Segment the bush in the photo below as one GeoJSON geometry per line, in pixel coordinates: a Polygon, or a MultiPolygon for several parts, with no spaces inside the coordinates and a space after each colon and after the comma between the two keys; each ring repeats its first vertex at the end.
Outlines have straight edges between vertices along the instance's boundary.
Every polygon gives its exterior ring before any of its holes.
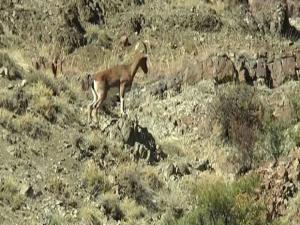
{"type": "Polygon", "coordinates": [[[67,190],[67,186],[63,181],[63,180],[58,177],[51,177],[48,182],[47,187],[47,188],[50,192],[56,194],[54,195],[60,196],[64,195],[65,196],[69,196],[69,194],[67,190]]]}
{"type": "Polygon", "coordinates": [[[185,224],[192,225],[216,225],[214,224],[223,225],[245,225],[261,224],[259,225],[267,224],[266,219],[266,208],[262,202],[255,200],[255,195],[253,190],[258,186],[259,182],[258,177],[252,175],[230,184],[220,181],[204,184],[199,188],[198,204],[194,210],[173,224],[181,225],[185,224]]]}
{"type": "Polygon", "coordinates": [[[83,224],[98,225],[104,224],[102,223],[103,217],[103,215],[100,210],[94,207],[89,205],[82,208],[80,212],[80,216],[82,220],[83,224]]]}
{"type": "Polygon", "coordinates": [[[75,113],[73,108],[74,99],[78,99],[74,92],[75,91],[70,90],[74,88],[70,85],[68,85],[62,81],[59,83],[50,79],[45,76],[41,76],[41,80],[34,80],[31,86],[27,89],[28,95],[30,98],[31,109],[35,112],[41,115],[48,121],[52,123],[59,123],[64,124],[76,122],[79,122],[78,114],[75,113]]]}
{"type": "Polygon", "coordinates": [[[63,217],[61,216],[57,213],[53,214],[51,214],[48,219],[48,225],[62,225],[64,224],[63,217]]]}
{"type": "Polygon", "coordinates": [[[145,216],[147,211],[146,210],[146,209],[139,205],[133,200],[126,198],[122,201],[121,205],[121,209],[123,213],[124,211],[125,218],[132,223],[137,220],[145,216]]]}
{"type": "Polygon", "coordinates": [[[12,92],[2,91],[0,93],[0,108],[3,108],[9,110],[9,111],[20,115],[26,113],[26,112],[28,105],[28,98],[22,89],[17,89],[16,92],[12,92]]]}
{"type": "Polygon", "coordinates": [[[2,108],[0,108],[0,125],[6,128],[10,128],[11,126],[11,122],[13,118],[13,113],[12,113],[6,109],[2,108]]]}
{"type": "Polygon", "coordinates": [[[13,122],[12,127],[13,125],[13,130],[18,132],[19,133],[24,133],[30,137],[35,138],[48,138],[50,134],[48,129],[42,119],[30,113],[27,113],[23,115],[16,118],[13,122]]]}
{"type": "Polygon", "coordinates": [[[111,219],[118,221],[122,220],[124,217],[124,215],[119,205],[119,200],[115,195],[107,194],[103,197],[101,204],[101,206],[103,210],[104,215],[108,218],[111,219]]]}
{"type": "Polygon", "coordinates": [[[300,96],[300,92],[299,85],[296,85],[293,89],[293,91],[290,91],[292,92],[288,94],[288,97],[292,104],[294,113],[294,117],[297,123],[298,122],[300,121],[300,102],[299,100],[300,96]]]}
{"type": "Polygon", "coordinates": [[[22,74],[24,74],[24,72],[22,68],[15,63],[13,59],[6,53],[0,53],[0,68],[3,67],[8,68],[8,77],[6,77],[10,80],[22,79],[22,74]]]}
{"type": "Polygon", "coordinates": [[[128,168],[124,167],[120,168],[122,169],[117,175],[117,181],[119,185],[119,194],[122,200],[123,199],[127,198],[131,199],[134,199],[136,203],[145,207],[149,210],[157,211],[157,207],[153,201],[153,195],[150,191],[146,184],[145,184],[141,178],[143,177],[143,176],[140,171],[139,172],[136,168],[132,168],[130,165],[128,168]]]}
{"type": "Polygon", "coordinates": [[[261,121],[259,115],[260,109],[260,105],[256,98],[257,98],[256,93],[253,88],[243,85],[240,86],[228,87],[218,93],[217,99],[213,107],[213,117],[215,117],[220,124],[222,129],[222,139],[234,145],[238,151],[233,154],[234,162],[238,163],[242,167],[251,168],[254,162],[255,156],[255,147],[258,137],[258,132],[261,128],[261,121]]]}
{"type": "Polygon", "coordinates": [[[268,120],[270,121],[265,122],[260,140],[258,142],[258,147],[263,149],[263,154],[264,158],[268,158],[266,159],[272,158],[277,161],[278,160],[280,156],[288,154],[291,149],[298,145],[299,141],[299,136],[297,132],[292,128],[289,128],[290,124],[282,121],[272,120],[268,120]]]}
{"type": "Polygon", "coordinates": [[[20,190],[18,186],[18,184],[14,179],[10,178],[5,178],[7,179],[2,180],[0,184],[0,202],[7,204],[14,210],[16,210],[20,209],[23,204],[24,206],[25,201],[25,197],[20,194],[20,190]]]}
{"type": "Polygon", "coordinates": [[[110,186],[108,181],[106,178],[106,176],[103,171],[101,171],[97,164],[93,161],[91,160],[86,163],[82,176],[83,181],[84,183],[88,188],[92,195],[96,196],[100,191],[104,193],[105,192],[108,190],[109,190],[110,186]]]}
{"type": "Polygon", "coordinates": [[[49,132],[49,131],[41,119],[30,113],[27,113],[23,115],[15,117],[13,113],[5,109],[1,108],[0,109],[0,125],[9,130],[13,132],[21,133],[33,138],[48,138],[50,133],[49,132]]]}

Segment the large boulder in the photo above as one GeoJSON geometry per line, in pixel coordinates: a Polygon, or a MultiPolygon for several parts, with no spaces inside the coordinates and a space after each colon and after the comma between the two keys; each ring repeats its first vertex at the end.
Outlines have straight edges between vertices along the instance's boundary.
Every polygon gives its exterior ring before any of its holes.
{"type": "Polygon", "coordinates": [[[270,71],[272,79],[272,85],[273,87],[277,87],[289,80],[295,80],[297,79],[296,66],[296,59],[295,57],[291,55],[292,56],[284,56],[277,59],[276,59],[268,65],[268,67],[270,71]]]}
{"type": "Polygon", "coordinates": [[[217,83],[224,83],[228,82],[237,81],[238,77],[237,71],[234,64],[227,55],[222,55],[224,56],[217,56],[217,57],[213,59],[213,66],[214,64],[213,71],[213,77],[217,83]]]}
{"type": "Polygon", "coordinates": [[[119,143],[125,146],[130,152],[134,160],[138,160],[143,159],[150,163],[160,160],[164,155],[157,150],[155,140],[152,134],[148,130],[148,129],[139,125],[137,119],[133,120],[129,118],[124,117],[117,120],[113,120],[103,129],[105,134],[107,135],[110,141],[119,143]]]}
{"type": "Polygon", "coordinates": [[[205,80],[214,79],[218,85],[219,84],[228,82],[237,81],[238,79],[238,73],[233,62],[231,60],[227,55],[222,55],[218,56],[214,56],[210,57],[194,66],[195,67],[191,73],[188,73],[184,76],[183,81],[187,83],[193,83],[197,82],[201,80],[205,80]]]}

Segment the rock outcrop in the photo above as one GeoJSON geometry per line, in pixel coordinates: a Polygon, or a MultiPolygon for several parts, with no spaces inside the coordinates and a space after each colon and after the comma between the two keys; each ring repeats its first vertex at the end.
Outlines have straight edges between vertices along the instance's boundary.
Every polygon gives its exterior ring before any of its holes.
{"type": "Polygon", "coordinates": [[[276,88],[288,81],[299,79],[300,65],[300,52],[296,51],[291,53],[283,53],[275,57],[270,54],[265,53],[263,54],[259,53],[253,58],[242,55],[237,56],[232,59],[225,54],[221,56],[211,56],[204,60],[199,62],[195,65],[191,65],[190,71],[183,76],[183,82],[190,84],[192,84],[201,80],[205,80],[214,79],[218,85],[219,84],[230,82],[235,82],[237,81],[246,83],[250,85],[265,85],[271,88],[276,88]]]}
{"type": "MultiPolygon", "coordinates": [[[[288,205],[288,201],[295,196],[298,191],[297,187],[300,180],[300,160],[299,155],[292,156],[288,161],[280,161],[277,163],[268,165],[268,166],[260,168],[258,172],[262,179],[262,184],[259,191],[259,196],[264,199],[267,204],[267,217],[269,221],[270,221],[283,215],[286,211],[288,205]]],[[[299,148],[295,152],[299,152],[299,148]]]]}

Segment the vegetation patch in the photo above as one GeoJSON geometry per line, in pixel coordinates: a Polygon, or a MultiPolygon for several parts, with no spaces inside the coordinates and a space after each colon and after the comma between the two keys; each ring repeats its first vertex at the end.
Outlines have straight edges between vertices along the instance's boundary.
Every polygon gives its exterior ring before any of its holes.
{"type": "Polygon", "coordinates": [[[251,168],[255,161],[255,145],[258,139],[259,131],[261,128],[260,105],[257,99],[257,93],[252,88],[245,85],[240,86],[225,88],[221,90],[213,107],[213,114],[221,126],[222,132],[221,137],[226,141],[232,144],[237,148],[237,152],[232,153],[234,162],[240,165],[240,169],[242,168],[247,170],[251,168]]]}
{"type": "Polygon", "coordinates": [[[95,207],[91,205],[88,205],[84,207],[80,210],[80,213],[81,221],[86,224],[97,225],[101,225],[103,220],[103,215],[100,210],[95,207]]]}
{"type": "Polygon", "coordinates": [[[231,183],[227,183],[223,181],[219,181],[203,184],[199,189],[197,204],[196,208],[182,218],[169,224],[183,225],[184,224],[194,225],[199,224],[206,224],[211,225],[216,224],[223,225],[232,224],[230,225],[259,224],[268,224],[266,220],[266,209],[263,202],[254,200],[256,195],[254,190],[259,184],[259,178],[253,175],[231,183]]]}
{"type": "Polygon", "coordinates": [[[2,180],[1,179],[0,186],[0,202],[2,202],[2,204],[8,204],[12,209],[13,210],[19,210],[25,203],[25,197],[20,194],[20,188],[17,182],[12,178],[9,177],[2,180]]]}
{"type": "Polygon", "coordinates": [[[91,161],[86,162],[86,164],[82,174],[82,177],[84,185],[87,187],[91,194],[91,195],[96,196],[100,193],[104,193],[109,190],[110,186],[105,174],[94,161],[90,160],[91,161]]]}

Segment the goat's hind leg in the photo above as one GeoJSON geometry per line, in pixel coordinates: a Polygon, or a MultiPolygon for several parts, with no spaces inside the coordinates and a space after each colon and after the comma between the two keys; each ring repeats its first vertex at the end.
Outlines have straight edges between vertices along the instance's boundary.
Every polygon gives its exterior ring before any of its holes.
{"type": "Polygon", "coordinates": [[[99,120],[98,115],[98,111],[101,106],[106,98],[107,94],[108,93],[104,90],[105,91],[100,90],[102,91],[98,92],[97,93],[98,98],[95,104],[95,108],[96,118],[98,122],[99,120]]]}
{"type": "Polygon", "coordinates": [[[124,116],[125,115],[124,108],[124,104],[125,88],[125,83],[122,83],[120,86],[120,110],[121,116],[124,116]]]}
{"type": "MultiPolygon", "coordinates": [[[[106,98],[107,94],[108,91],[105,83],[104,82],[100,82],[95,85],[95,92],[97,96],[97,100],[94,104],[95,114],[96,112],[96,117],[97,117],[97,114],[98,110],[106,98]]],[[[98,118],[96,118],[97,120],[98,120],[98,118]]]]}
{"type": "Polygon", "coordinates": [[[88,123],[90,123],[92,119],[92,115],[93,109],[94,109],[96,105],[95,105],[98,99],[98,97],[94,89],[92,88],[91,88],[93,96],[93,99],[92,104],[91,102],[88,106],[88,123]]]}

